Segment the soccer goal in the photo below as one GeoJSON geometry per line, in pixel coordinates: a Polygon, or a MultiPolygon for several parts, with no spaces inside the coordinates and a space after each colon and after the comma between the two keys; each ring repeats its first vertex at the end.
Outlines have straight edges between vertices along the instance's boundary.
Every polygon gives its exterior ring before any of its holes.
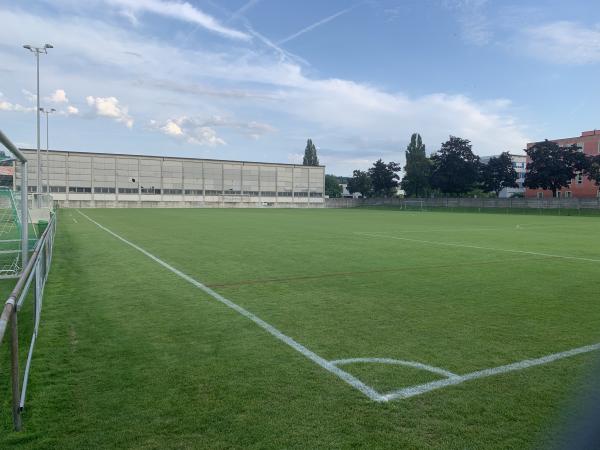
{"type": "MultiPolygon", "coordinates": [[[[21,215],[21,203],[20,192],[16,193],[5,187],[0,187],[0,278],[11,278],[18,277],[22,269],[22,237],[23,227],[29,227],[29,219],[27,216],[23,221],[21,215]]],[[[29,241],[35,243],[35,235],[29,234],[29,241]]],[[[35,227],[31,230],[35,233],[35,227]]]]}
{"type": "Polygon", "coordinates": [[[424,211],[426,210],[426,206],[424,201],[422,200],[404,200],[402,203],[402,208],[403,210],[412,211],[424,211]]]}

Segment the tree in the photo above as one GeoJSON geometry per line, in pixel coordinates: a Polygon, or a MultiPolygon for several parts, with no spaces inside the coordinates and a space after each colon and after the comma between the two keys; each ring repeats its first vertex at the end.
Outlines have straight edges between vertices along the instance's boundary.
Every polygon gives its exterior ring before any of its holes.
{"type": "Polygon", "coordinates": [[[422,138],[417,132],[411,135],[411,140],[406,150],[406,164],[404,168],[405,174],[401,182],[401,186],[407,196],[412,197],[426,197],[430,191],[431,161],[427,158],[426,153],[425,146],[422,142],[422,138]]]}
{"type": "Polygon", "coordinates": [[[487,163],[481,165],[481,175],[480,173],[482,187],[487,192],[494,192],[498,196],[501,190],[508,187],[518,187],[516,180],[518,175],[513,166],[512,159],[508,152],[504,152],[497,157],[491,157],[487,163]]]}
{"type": "Polygon", "coordinates": [[[598,186],[600,186],[600,155],[592,157],[588,160],[588,165],[586,170],[588,178],[592,181],[598,186]]]}
{"type": "Polygon", "coordinates": [[[587,157],[579,151],[579,147],[575,144],[568,147],[560,147],[557,143],[546,140],[535,144],[526,150],[526,152],[530,160],[525,180],[525,186],[532,189],[536,189],[540,188],[552,191],[553,197],[557,197],[557,193],[562,187],[567,187],[573,178],[583,171],[589,171],[587,157]]]}
{"type": "Polygon", "coordinates": [[[337,198],[341,197],[342,193],[342,189],[340,185],[340,181],[338,177],[334,175],[325,175],[325,194],[329,196],[329,198],[337,198]]]}
{"type": "Polygon", "coordinates": [[[437,189],[446,194],[462,194],[472,190],[478,179],[479,169],[479,157],[472,152],[472,147],[469,140],[463,139],[458,137],[450,136],[449,140],[443,143],[439,151],[432,155],[431,159],[432,163],[431,184],[432,188],[437,189]]]}
{"type": "Polygon", "coordinates": [[[353,176],[348,182],[347,190],[351,193],[360,193],[363,197],[367,197],[371,196],[372,190],[372,182],[368,172],[359,170],[353,170],[353,176]]]}
{"type": "Polygon", "coordinates": [[[374,195],[378,197],[388,197],[394,195],[399,184],[399,175],[395,172],[401,171],[401,166],[397,163],[394,162],[384,163],[382,159],[378,159],[368,171],[368,174],[371,180],[374,195]]]}
{"type": "Polygon", "coordinates": [[[319,161],[317,156],[317,152],[316,148],[311,139],[308,139],[305,150],[303,161],[303,166],[319,166],[319,161]]]}

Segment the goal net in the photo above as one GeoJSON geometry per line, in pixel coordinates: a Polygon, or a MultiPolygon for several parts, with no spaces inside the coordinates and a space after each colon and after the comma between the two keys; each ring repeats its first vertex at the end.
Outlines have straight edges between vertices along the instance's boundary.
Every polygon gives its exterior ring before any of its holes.
{"type": "MultiPolygon", "coordinates": [[[[20,211],[20,205],[21,199],[20,192],[16,193],[5,187],[0,187],[0,278],[8,278],[17,277],[20,273],[22,269],[21,246],[22,223],[20,211]]],[[[35,235],[31,232],[29,243],[35,243],[35,235]]],[[[25,218],[25,223],[28,227],[29,218],[25,218]]]]}
{"type": "Polygon", "coordinates": [[[420,200],[404,200],[402,204],[402,208],[403,210],[416,211],[422,211],[426,210],[426,207],[424,201],[420,200]]]}

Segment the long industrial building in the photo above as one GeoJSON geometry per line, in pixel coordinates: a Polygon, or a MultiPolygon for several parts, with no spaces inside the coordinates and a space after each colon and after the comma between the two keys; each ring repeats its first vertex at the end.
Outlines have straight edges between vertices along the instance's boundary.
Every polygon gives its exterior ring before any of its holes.
{"type": "MultiPolygon", "coordinates": [[[[41,187],[37,187],[37,151],[30,149],[22,149],[28,160],[28,182],[30,192],[37,193],[49,191],[58,206],[65,207],[255,207],[261,206],[284,207],[320,207],[324,205],[324,166],[304,166],[300,165],[138,155],[63,151],[51,150],[41,152],[41,187]]],[[[16,167],[15,188],[19,186],[20,172],[16,167]]]]}

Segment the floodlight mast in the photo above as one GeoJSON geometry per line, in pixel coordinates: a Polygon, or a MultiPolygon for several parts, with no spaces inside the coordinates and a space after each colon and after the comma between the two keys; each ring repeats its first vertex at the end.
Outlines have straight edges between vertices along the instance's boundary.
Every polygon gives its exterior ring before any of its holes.
{"type": "MultiPolygon", "coordinates": [[[[41,189],[41,166],[40,149],[41,145],[40,140],[40,102],[39,59],[41,53],[47,54],[47,50],[53,48],[53,45],[47,43],[42,47],[37,47],[30,45],[23,45],[24,48],[35,54],[36,60],[37,86],[36,98],[37,104],[36,114],[37,120],[37,154],[36,152],[37,160],[37,184],[36,188],[39,192],[41,189]]],[[[38,208],[40,205],[40,198],[38,195],[38,208]]],[[[27,193],[25,193],[25,200],[27,197],[27,193]]]]}
{"type": "MultiPolygon", "coordinates": [[[[40,108],[40,112],[44,113],[46,116],[46,162],[45,166],[46,176],[46,193],[50,193],[49,176],[49,115],[57,111],[55,108],[40,108]]],[[[43,193],[43,188],[42,191],[43,193]]]]}

